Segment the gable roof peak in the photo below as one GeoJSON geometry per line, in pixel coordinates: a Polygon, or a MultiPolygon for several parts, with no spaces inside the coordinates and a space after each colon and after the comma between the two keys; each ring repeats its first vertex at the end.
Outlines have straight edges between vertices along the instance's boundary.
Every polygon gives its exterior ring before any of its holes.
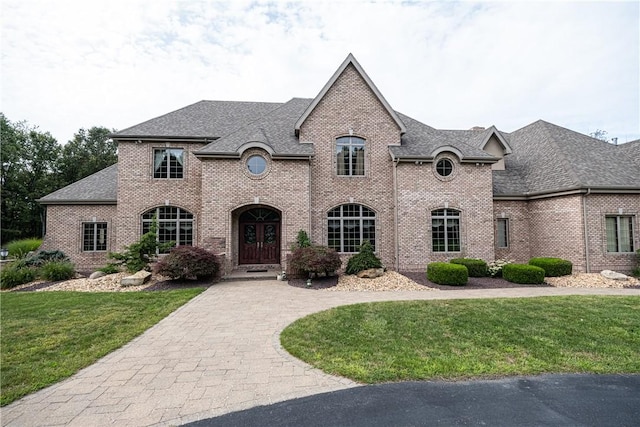
{"type": "Polygon", "coordinates": [[[314,99],[295,124],[295,132],[297,136],[302,125],[307,118],[349,65],[352,65],[360,75],[397,125],[400,130],[401,135],[406,133],[406,127],[397,114],[391,107],[384,97],[366,73],[353,54],[349,53],[345,59],[319,93],[314,99]]]}

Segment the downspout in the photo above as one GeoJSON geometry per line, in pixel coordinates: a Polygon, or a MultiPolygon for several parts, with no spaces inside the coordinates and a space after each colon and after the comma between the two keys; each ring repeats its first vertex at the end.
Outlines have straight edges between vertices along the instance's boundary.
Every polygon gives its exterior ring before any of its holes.
{"type": "Polygon", "coordinates": [[[399,240],[398,209],[398,198],[397,175],[397,168],[399,163],[399,159],[395,159],[394,162],[393,178],[394,184],[394,238],[395,242],[394,247],[394,267],[395,271],[399,271],[399,240]]]}
{"type": "Polygon", "coordinates": [[[589,245],[588,230],[587,215],[588,211],[587,206],[587,196],[589,196],[591,192],[591,188],[587,188],[587,192],[583,195],[583,217],[584,235],[585,257],[585,261],[586,273],[590,273],[589,245]]]}
{"type": "Polygon", "coordinates": [[[312,171],[311,164],[312,156],[309,156],[308,169],[308,210],[309,214],[308,221],[309,233],[309,237],[313,236],[312,225],[312,203],[311,199],[312,191],[312,171]]]}

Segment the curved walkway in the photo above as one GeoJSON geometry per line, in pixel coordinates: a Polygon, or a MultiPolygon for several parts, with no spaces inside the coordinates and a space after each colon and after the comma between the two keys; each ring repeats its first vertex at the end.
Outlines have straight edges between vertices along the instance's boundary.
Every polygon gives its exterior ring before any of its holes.
{"type": "Polygon", "coordinates": [[[362,302],[394,300],[523,297],[558,295],[640,295],[637,289],[520,288],[477,290],[390,292],[324,292],[295,288],[278,281],[224,282],[211,287],[136,339],[68,379],[10,404],[1,410],[2,426],[130,426],[175,425],[295,398],[354,387],[359,385],[347,379],[328,375],[288,355],[279,345],[279,333],[289,323],[308,314],[340,305],[362,302]]]}

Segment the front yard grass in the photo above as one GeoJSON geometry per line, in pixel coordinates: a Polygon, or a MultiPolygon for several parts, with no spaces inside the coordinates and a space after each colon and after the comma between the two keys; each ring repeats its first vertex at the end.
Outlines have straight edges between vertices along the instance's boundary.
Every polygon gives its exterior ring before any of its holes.
{"type": "Polygon", "coordinates": [[[5,405],[23,396],[66,378],[134,338],[204,290],[202,287],[179,290],[148,292],[98,293],[68,292],[4,293],[0,297],[0,404],[5,405]]]}
{"type": "Polygon", "coordinates": [[[516,375],[532,375],[546,373],[640,373],[640,297],[598,296],[569,296],[512,299],[417,301],[370,303],[338,307],[300,319],[287,327],[281,334],[282,345],[291,354],[328,373],[343,376],[362,383],[373,383],[415,380],[486,378],[516,375]]]}

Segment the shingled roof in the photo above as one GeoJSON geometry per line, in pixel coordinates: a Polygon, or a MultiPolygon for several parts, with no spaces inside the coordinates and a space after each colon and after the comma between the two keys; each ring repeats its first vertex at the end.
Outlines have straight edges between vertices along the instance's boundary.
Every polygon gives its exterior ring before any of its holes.
{"type": "Polygon", "coordinates": [[[115,204],[117,201],[117,185],[118,165],[114,164],[80,180],[64,187],[37,200],[40,204],[115,204]]]}

